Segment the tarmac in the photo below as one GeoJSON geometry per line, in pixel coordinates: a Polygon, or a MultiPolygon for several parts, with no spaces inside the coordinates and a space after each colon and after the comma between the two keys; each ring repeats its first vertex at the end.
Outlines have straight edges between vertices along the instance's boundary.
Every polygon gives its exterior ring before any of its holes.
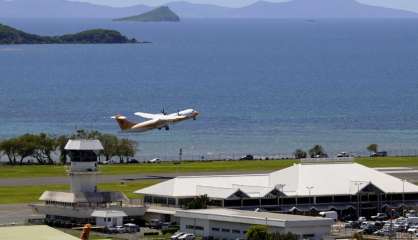
{"type": "MultiPolygon", "coordinates": [[[[226,172],[202,172],[182,173],[178,174],[174,173],[148,174],[143,174],[117,175],[98,175],[98,183],[111,183],[128,181],[132,181],[154,179],[170,179],[180,175],[183,176],[220,175],[242,174],[244,172],[232,171],[226,172]]],[[[47,177],[25,178],[8,178],[0,179],[0,186],[20,186],[37,185],[60,184],[69,184],[70,180],[68,176],[64,176],[60,177],[47,177]]],[[[418,169],[406,167],[400,168],[377,168],[375,169],[394,176],[414,183],[418,183],[418,169]]],[[[254,171],[253,173],[265,173],[270,171],[254,171]]]]}

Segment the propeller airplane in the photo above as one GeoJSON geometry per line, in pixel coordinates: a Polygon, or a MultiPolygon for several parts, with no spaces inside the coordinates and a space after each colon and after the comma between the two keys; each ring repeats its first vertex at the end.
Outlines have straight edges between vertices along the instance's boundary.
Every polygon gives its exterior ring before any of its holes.
{"type": "Polygon", "coordinates": [[[122,115],[116,115],[111,117],[116,120],[120,128],[124,132],[143,132],[155,129],[162,129],[169,130],[171,125],[183,121],[191,119],[195,120],[200,113],[193,109],[187,109],[185,110],[179,111],[175,113],[168,114],[162,109],[161,113],[155,114],[140,112],[133,113],[135,115],[148,120],[142,122],[136,123],[129,121],[126,117],[122,115]]]}

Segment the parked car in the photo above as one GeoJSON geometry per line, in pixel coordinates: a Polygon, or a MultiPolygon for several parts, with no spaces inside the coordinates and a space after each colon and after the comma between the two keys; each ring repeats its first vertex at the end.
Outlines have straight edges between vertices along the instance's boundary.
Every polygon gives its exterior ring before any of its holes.
{"type": "Polygon", "coordinates": [[[139,163],[139,161],[135,159],[131,159],[127,161],[129,162],[127,163],[134,164],[139,163]]]}
{"type": "Polygon", "coordinates": [[[350,157],[350,154],[346,152],[341,152],[337,154],[337,158],[350,157]]]}
{"type": "Polygon", "coordinates": [[[254,156],[252,155],[247,155],[245,156],[240,158],[240,160],[254,160],[254,156]]]}
{"type": "Polygon", "coordinates": [[[131,223],[127,223],[125,224],[124,225],[124,226],[127,232],[133,233],[135,232],[139,232],[140,230],[139,226],[135,224],[131,223]]]}
{"type": "Polygon", "coordinates": [[[375,221],[383,221],[387,219],[388,218],[387,214],[383,213],[377,213],[377,215],[371,216],[371,219],[375,221]]]}
{"type": "Polygon", "coordinates": [[[190,233],[187,233],[182,235],[177,239],[180,240],[193,240],[195,239],[195,235],[190,233]]]}
{"type": "Polygon", "coordinates": [[[147,163],[160,163],[161,161],[161,159],[159,158],[155,158],[147,161],[149,162],[147,163]]]}
{"type": "Polygon", "coordinates": [[[158,219],[152,219],[148,222],[150,223],[148,224],[150,228],[159,229],[161,229],[162,225],[162,222],[158,219]]]}
{"type": "Polygon", "coordinates": [[[178,238],[185,234],[187,233],[182,232],[178,232],[174,234],[170,237],[171,240],[175,240],[180,239],[178,238]]]}
{"type": "Polygon", "coordinates": [[[117,233],[126,233],[126,228],[125,230],[124,226],[116,226],[116,229],[117,233]]]}
{"type": "Polygon", "coordinates": [[[370,156],[373,157],[386,157],[387,156],[387,152],[385,151],[379,151],[381,152],[376,152],[371,154],[370,156]]]}

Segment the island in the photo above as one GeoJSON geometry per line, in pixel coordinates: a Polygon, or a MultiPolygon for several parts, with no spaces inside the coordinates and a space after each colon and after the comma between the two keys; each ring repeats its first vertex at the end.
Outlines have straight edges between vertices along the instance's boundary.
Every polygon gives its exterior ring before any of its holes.
{"type": "Polygon", "coordinates": [[[96,29],[88,30],[73,34],[69,34],[58,36],[42,36],[34,34],[27,33],[23,31],[16,29],[6,25],[0,24],[0,44],[81,44],[122,43],[141,43],[134,38],[130,39],[123,35],[119,32],[114,30],[100,29],[96,29]]]}
{"type": "Polygon", "coordinates": [[[124,18],[114,19],[114,21],[128,21],[147,22],[179,22],[181,18],[168,7],[166,6],[162,6],[142,14],[133,16],[126,17],[124,18]]]}

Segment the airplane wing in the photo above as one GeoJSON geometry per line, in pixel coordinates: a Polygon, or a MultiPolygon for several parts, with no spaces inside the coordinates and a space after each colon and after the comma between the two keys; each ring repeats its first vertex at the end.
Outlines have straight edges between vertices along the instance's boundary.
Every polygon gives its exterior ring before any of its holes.
{"type": "Polygon", "coordinates": [[[141,112],[137,112],[135,113],[134,114],[134,115],[147,119],[159,119],[165,115],[161,114],[153,114],[141,112]]]}
{"type": "Polygon", "coordinates": [[[172,121],[180,120],[185,118],[185,116],[179,116],[176,114],[173,114],[169,115],[165,115],[160,117],[161,120],[172,121]]]}

